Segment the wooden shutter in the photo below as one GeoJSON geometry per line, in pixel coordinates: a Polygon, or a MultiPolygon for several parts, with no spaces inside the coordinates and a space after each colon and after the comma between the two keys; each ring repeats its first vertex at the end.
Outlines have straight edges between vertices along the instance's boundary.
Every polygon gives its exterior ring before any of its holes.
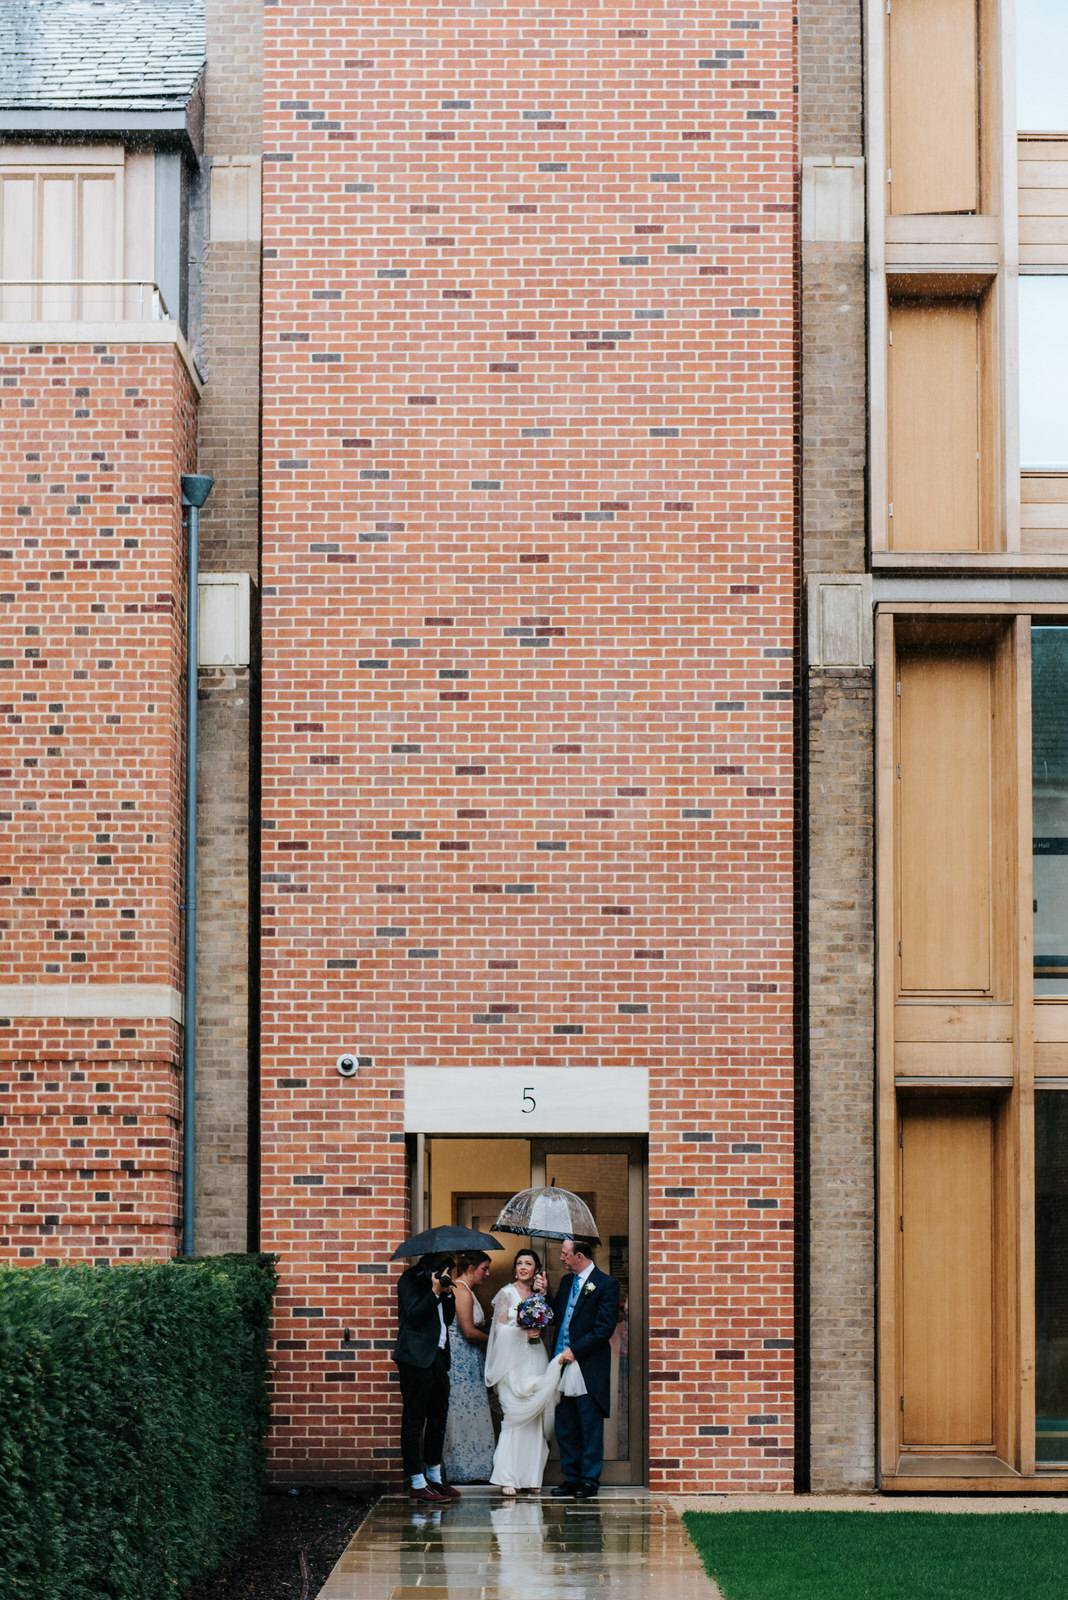
{"type": "Polygon", "coordinates": [[[918,1101],[902,1108],[901,1157],[902,1445],[963,1451],[993,1447],[993,1235],[994,1217],[993,1124],[989,1101],[977,1103],[959,1097],[918,1101]]]}
{"type": "Polygon", "coordinates": [[[980,544],[979,306],[976,298],[893,301],[890,311],[889,388],[890,434],[890,548],[894,550],[979,550],[980,544]]]}
{"type": "Polygon", "coordinates": [[[889,9],[889,116],[890,212],[896,214],[975,212],[979,210],[977,0],[892,0],[889,9]]]}
{"type": "Polygon", "coordinates": [[[903,653],[898,664],[898,803],[899,981],[901,991],[986,993],[992,989],[993,893],[992,872],[992,732],[993,658],[987,652],[962,648],[903,653]]]}

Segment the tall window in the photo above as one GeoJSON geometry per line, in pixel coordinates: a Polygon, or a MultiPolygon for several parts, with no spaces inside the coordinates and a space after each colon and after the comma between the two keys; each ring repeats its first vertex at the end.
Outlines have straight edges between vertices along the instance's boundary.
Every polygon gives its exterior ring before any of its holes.
{"type": "Polygon", "coordinates": [[[1068,1092],[1046,1090],[1035,1095],[1036,1211],[1036,1464],[1068,1466],[1068,1092]]]}
{"type": "Polygon", "coordinates": [[[1020,460],[1023,471],[1068,470],[1068,276],[1062,275],[1022,276],[1019,281],[1020,460]]]}
{"type": "Polygon", "coordinates": [[[1017,126],[1021,132],[1068,132],[1068,9],[1063,0],[1016,0],[1017,126]]]}
{"type": "Polygon", "coordinates": [[[1033,625],[1032,633],[1032,795],[1034,874],[1034,979],[1036,996],[1068,996],[1068,715],[1068,627],[1033,625]]]}

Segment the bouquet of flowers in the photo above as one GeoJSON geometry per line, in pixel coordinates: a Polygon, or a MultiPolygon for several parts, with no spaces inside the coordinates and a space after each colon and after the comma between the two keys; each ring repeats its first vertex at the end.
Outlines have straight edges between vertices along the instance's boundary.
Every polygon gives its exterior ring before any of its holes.
{"type": "Polygon", "coordinates": [[[517,1311],[517,1325],[526,1330],[528,1343],[535,1344],[539,1342],[543,1331],[554,1321],[554,1314],[543,1293],[534,1291],[522,1304],[517,1311]]]}

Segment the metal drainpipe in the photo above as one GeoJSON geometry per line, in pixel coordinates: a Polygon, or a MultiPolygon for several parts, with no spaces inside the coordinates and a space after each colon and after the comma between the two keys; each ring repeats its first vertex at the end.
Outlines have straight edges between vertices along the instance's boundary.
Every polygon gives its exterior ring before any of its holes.
{"type": "Polygon", "coordinates": [[[183,1032],[183,1255],[194,1255],[195,1113],[196,939],[196,841],[197,785],[198,629],[199,514],[213,487],[214,478],[204,475],[182,475],[182,503],[187,512],[187,654],[185,858],[185,943],[183,1032]]]}

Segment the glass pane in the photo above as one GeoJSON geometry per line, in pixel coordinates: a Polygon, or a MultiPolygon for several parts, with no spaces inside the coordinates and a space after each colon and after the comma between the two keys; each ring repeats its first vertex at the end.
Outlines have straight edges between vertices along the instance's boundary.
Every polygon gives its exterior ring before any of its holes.
{"type": "Polygon", "coordinates": [[[1035,1095],[1036,1153],[1036,1461],[1040,1465],[1068,1465],[1068,1092],[1043,1091],[1035,1095]]]}
{"type": "Polygon", "coordinates": [[[1020,131],[1068,131],[1068,9],[1062,0],[1016,0],[1017,126],[1020,131]]]}
{"type": "Polygon", "coordinates": [[[1034,991],[1037,996],[1068,996],[1068,627],[1032,627],[1032,701],[1034,925],[1034,991]]]}
{"type": "MultiPolygon", "coordinates": [[[[629,1424],[629,1236],[629,1159],[625,1153],[546,1153],[546,1181],[579,1194],[587,1203],[597,1223],[602,1244],[597,1254],[598,1265],[621,1283],[621,1318],[612,1340],[611,1411],[604,1428],[605,1461],[627,1461],[630,1457],[629,1424]]],[[[558,1251],[547,1241],[553,1286],[559,1281],[558,1251]]]]}
{"type": "Polygon", "coordinates": [[[1068,469],[1068,277],[1061,275],[1020,277],[1019,284],[1020,453],[1023,470],[1068,469]]]}

